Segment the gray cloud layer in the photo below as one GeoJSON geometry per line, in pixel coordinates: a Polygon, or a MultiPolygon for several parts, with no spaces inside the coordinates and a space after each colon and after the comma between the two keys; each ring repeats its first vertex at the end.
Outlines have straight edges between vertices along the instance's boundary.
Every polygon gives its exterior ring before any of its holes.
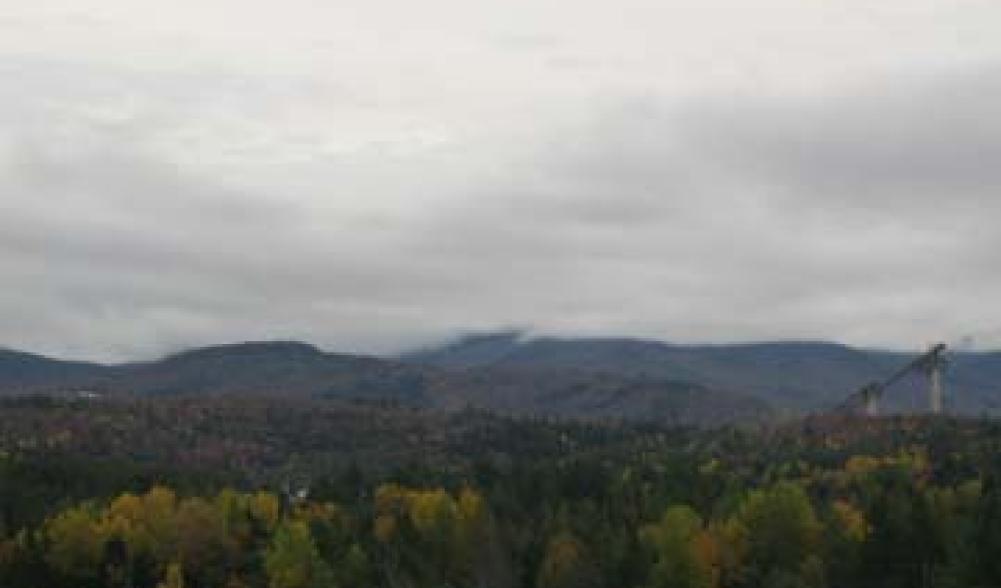
{"type": "MultiPolygon", "coordinates": [[[[386,77],[363,83],[304,71],[295,64],[182,67],[161,56],[133,63],[77,57],[57,46],[39,54],[9,49],[0,54],[0,71],[7,80],[0,104],[0,344],[69,356],[111,359],[144,357],[182,346],[254,338],[303,338],[338,350],[393,351],[465,330],[523,326],[545,333],[634,335],[684,341],[722,341],[773,338],[829,338],[857,344],[908,347],[978,332],[988,345],[998,337],[995,301],[1001,294],[1001,234],[994,225],[1001,212],[1001,68],[992,53],[933,67],[894,67],[895,74],[830,77],[806,90],[693,83],[680,93],[647,82],[654,70],[633,71],[626,82],[609,69],[634,67],[627,51],[616,66],[550,33],[485,34],[501,54],[530,55],[539,72],[505,70],[481,80],[484,88],[513,82],[512,96],[492,101],[456,81],[386,77]]],[[[387,43],[385,60],[406,60],[387,43]]],[[[72,20],[66,27],[97,27],[72,20]]]]}

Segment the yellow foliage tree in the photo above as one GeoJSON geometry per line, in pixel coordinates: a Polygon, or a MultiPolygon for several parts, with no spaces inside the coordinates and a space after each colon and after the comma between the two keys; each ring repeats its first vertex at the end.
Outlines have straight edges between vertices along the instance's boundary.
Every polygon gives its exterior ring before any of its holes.
{"type": "Polygon", "coordinates": [[[274,531],[279,521],[280,515],[280,502],[277,496],[269,492],[259,491],[250,499],[249,506],[252,517],[262,525],[264,529],[270,532],[274,531]]]}
{"type": "Polygon", "coordinates": [[[69,577],[85,577],[97,573],[101,559],[104,540],[99,525],[91,508],[86,505],[63,511],[48,521],[44,530],[50,544],[46,557],[48,562],[53,568],[69,577]]]}
{"type": "Polygon", "coordinates": [[[839,529],[845,537],[855,542],[860,543],[864,541],[869,533],[869,526],[864,514],[850,503],[843,500],[838,500],[833,503],[832,510],[839,529]]]}
{"type": "Polygon", "coordinates": [[[157,585],[157,588],[184,588],[184,580],[183,573],[180,563],[174,562],[167,566],[167,567],[164,579],[157,585]]]}

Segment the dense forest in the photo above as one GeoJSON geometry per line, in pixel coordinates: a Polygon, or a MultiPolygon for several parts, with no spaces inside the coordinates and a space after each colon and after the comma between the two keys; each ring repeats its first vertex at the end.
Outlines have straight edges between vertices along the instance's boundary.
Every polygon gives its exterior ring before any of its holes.
{"type": "Polygon", "coordinates": [[[472,411],[447,415],[398,407],[233,398],[172,398],[117,400],[34,398],[4,400],[0,442],[0,575],[4,588],[420,587],[460,586],[535,587],[1001,587],[1001,459],[1001,426],[990,421],[911,417],[869,419],[823,416],[777,424],[702,430],[610,421],[567,421],[502,417],[472,411]]]}

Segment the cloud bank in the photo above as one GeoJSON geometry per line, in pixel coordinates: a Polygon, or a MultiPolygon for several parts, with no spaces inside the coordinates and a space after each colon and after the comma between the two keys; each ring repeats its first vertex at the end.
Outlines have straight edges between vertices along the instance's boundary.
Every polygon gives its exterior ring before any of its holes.
{"type": "MultiPolygon", "coordinates": [[[[854,344],[916,348],[936,338],[990,346],[997,340],[1001,201],[1001,47],[982,22],[1001,15],[991,3],[889,2],[886,7],[837,11],[775,0],[737,25],[690,6],[637,3],[615,21],[598,5],[584,4],[571,16],[549,6],[496,5],[476,14],[451,3],[430,3],[420,12],[337,10],[296,0],[280,12],[226,12],[236,5],[215,1],[202,10],[182,2],[154,22],[115,1],[85,15],[55,1],[0,21],[0,72],[7,81],[0,100],[0,344],[59,355],[110,360],[142,358],[185,346],[236,340],[297,337],[334,349],[387,353],[470,330],[517,327],[565,335],[628,335],[692,342],[768,339],[832,339],[854,344]]],[[[718,3],[737,15],[743,3],[718,3]]]]}

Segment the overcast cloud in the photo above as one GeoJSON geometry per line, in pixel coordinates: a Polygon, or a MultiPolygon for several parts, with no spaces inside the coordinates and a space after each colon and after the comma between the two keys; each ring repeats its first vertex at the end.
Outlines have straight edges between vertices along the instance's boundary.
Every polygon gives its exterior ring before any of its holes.
{"type": "Polygon", "coordinates": [[[889,0],[877,3],[790,0],[673,2],[237,1],[12,0],[0,11],[0,345],[71,357],[110,360],[145,358],[186,346],[251,339],[296,338],[339,350],[389,353],[470,330],[523,327],[538,333],[641,336],[685,343],[807,338],[903,349],[972,335],[979,347],[1001,344],[1001,53],[1001,4],[995,1],[889,0]]]}

